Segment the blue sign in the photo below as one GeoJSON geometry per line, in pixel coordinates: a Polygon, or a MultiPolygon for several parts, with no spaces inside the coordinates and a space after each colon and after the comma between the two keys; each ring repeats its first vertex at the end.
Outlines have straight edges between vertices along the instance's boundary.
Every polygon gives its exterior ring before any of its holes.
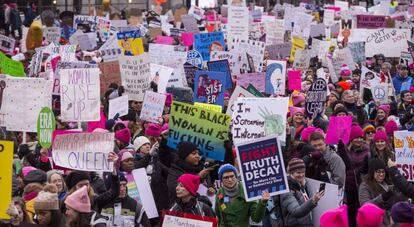
{"type": "Polygon", "coordinates": [[[191,50],[187,52],[187,62],[194,66],[199,68],[201,69],[203,65],[203,59],[201,55],[198,51],[195,50],[191,50]]]}
{"type": "Polygon", "coordinates": [[[210,53],[213,51],[224,51],[225,49],[224,37],[223,32],[210,32],[208,33],[204,33],[194,34],[194,49],[198,51],[201,55],[203,60],[205,61],[209,61],[210,59],[210,53]]]}
{"type": "Polygon", "coordinates": [[[213,71],[222,72],[226,73],[226,89],[232,89],[233,85],[232,79],[231,77],[231,73],[228,61],[226,58],[225,60],[211,61],[210,60],[207,64],[208,68],[209,71],[213,71]]]}
{"type": "Polygon", "coordinates": [[[266,137],[265,137],[248,142],[236,145],[237,151],[238,152],[237,157],[240,164],[242,179],[246,201],[251,201],[260,199],[263,192],[265,191],[269,192],[271,196],[285,193],[289,191],[288,186],[287,177],[284,164],[283,157],[276,135],[271,135],[266,137]]]}
{"type": "Polygon", "coordinates": [[[226,84],[226,74],[222,72],[198,71],[195,72],[194,91],[194,101],[209,104],[214,104],[224,106],[224,96],[226,84]]]}

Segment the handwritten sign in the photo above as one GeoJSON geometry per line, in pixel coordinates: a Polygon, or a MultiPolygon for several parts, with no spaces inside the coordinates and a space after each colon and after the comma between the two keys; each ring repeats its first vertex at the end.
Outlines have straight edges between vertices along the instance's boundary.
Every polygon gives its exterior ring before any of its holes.
{"type": "Polygon", "coordinates": [[[350,49],[354,62],[359,63],[365,61],[365,46],[364,42],[350,42],[347,47],[350,49]]]}
{"type": "Polygon", "coordinates": [[[224,104],[224,95],[226,84],[226,74],[221,72],[197,71],[196,70],[195,77],[194,101],[201,102],[209,104],[215,104],[223,106],[224,104]]]}
{"type": "Polygon", "coordinates": [[[311,55],[311,51],[309,50],[297,50],[295,54],[295,58],[293,64],[293,68],[295,69],[299,69],[303,71],[307,70],[309,68],[311,55]]]}
{"type": "Polygon", "coordinates": [[[213,51],[223,51],[225,50],[224,37],[223,32],[211,32],[207,33],[204,33],[194,34],[194,50],[198,51],[201,55],[203,60],[205,61],[209,61],[210,59],[210,53],[213,51]]]}
{"type": "Polygon", "coordinates": [[[228,9],[228,16],[227,33],[230,40],[233,39],[242,39],[247,40],[249,37],[249,11],[247,7],[243,7],[231,6],[228,9]]]}
{"type": "Polygon", "coordinates": [[[55,117],[53,112],[51,109],[47,107],[43,107],[40,112],[38,117],[37,124],[37,132],[39,143],[43,148],[49,148],[52,144],[52,135],[56,125],[55,124],[55,117]]]}
{"type": "Polygon", "coordinates": [[[60,94],[61,108],[61,119],[65,122],[77,122],[98,121],[100,118],[100,107],[99,68],[91,68],[89,69],[64,69],[60,70],[61,77],[60,80],[60,87],[61,96],[60,94]]]}
{"type": "Polygon", "coordinates": [[[77,30],[83,29],[84,30],[93,32],[96,31],[96,16],[82,15],[75,15],[74,18],[73,23],[74,21],[74,25],[73,27],[77,30]]]}
{"type": "Polygon", "coordinates": [[[338,144],[339,140],[342,140],[344,144],[348,144],[350,137],[351,128],[352,122],[352,116],[331,116],[329,120],[329,123],[325,140],[326,144],[338,144]]]}
{"type": "Polygon", "coordinates": [[[243,61],[242,60],[242,54],[236,52],[220,51],[212,51],[210,57],[210,61],[223,60],[227,60],[230,68],[231,74],[239,74],[240,72],[241,65],[243,61]]]}
{"type": "Polygon", "coordinates": [[[113,172],[113,163],[108,161],[108,154],[114,150],[114,133],[77,133],[75,134],[56,135],[53,145],[52,156],[54,163],[58,166],[75,170],[90,171],[113,172]]]}
{"type": "Polygon", "coordinates": [[[326,79],[318,78],[312,84],[307,94],[305,101],[305,108],[307,115],[313,118],[314,119],[321,114],[324,110],[325,103],[327,98],[327,84],[325,80],[326,79]]]}
{"type": "Polygon", "coordinates": [[[223,145],[229,131],[230,123],[230,116],[205,109],[184,103],[173,101],[171,108],[171,113],[169,125],[169,136],[167,145],[172,148],[175,149],[180,141],[189,141],[197,144],[202,156],[214,159],[215,160],[223,161],[224,159],[225,150],[223,145]]]}
{"type": "Polygon", "coordinates": [[[236,144],[238,163],[240,163],[240,167],[242,179],[242,183],[246,200],[249,201],[259,200],[263,191],[267,191],[272,196],[285,193],[289,191],[287,177],[281,148],[277,138],[274,134],[266,137],[257,139],[247,142],[236,144]]]}
{"type": "MultiPolygon", "coordinates": [[[[231,51],[238,52],[243,54],[247,54],[247,56],[250,56],[253,61],[254,62],[248,63],[251,64],[248,68],[254,72],[262,72],[263,70],[263,61],[265,49],[265,44],[264,42],[249,40],[233,39],[230,45],[229,46],[229,50],[231,51]]],[[[247,65],[243,68],[247,69],[247,65]]]]}
{"type": "Polygon", "coordinates": [[[365,50],[366,57],[372,57],[377,54],[383,54],[387,57],[400,57],[401,51],[406,51],[408,48],[407,40],[409,40],[411,36],[411,31],[408,29],[387,29],[381,28],[383,29],[369,29],[366,31],[365,50]]]}
{"type": "Polygon", "coordinates": [[[56,42],[58,43],[60,39],[61,33],[61,28],[59,27],[47,27],[43,28],[43,36],[46,41],[50,43],[52,42],[56,42]]]}
{"type": "Polygon", "coordinates": [[[280,95],[284,95],[285,93],[286,71],[286,61],[280,61],[269,60],[267,61],[266,78],[266,93],[269,94],[273,95],[275,94],[280,95]]]}
{"type": "Polygon", "coordinates": [[[61,59],[62,62],[68,62],[77,61],[76,56],[76,45],[63,45],[59,47],[59,52],[61,59]]]}
{"type": "Polygon", "coordinates": [[[234,104],[237,99],[237,98],[242,97],[253,97],[255,96],[248,91],[240,86],[236,86],[236,87],[233,92],[230,98],[228,103],[228,107],[226,113],[227,114],[231,116],[235,108],[234,104]]]}
{"type": "Polygon", "coordinates": [[[9,215],[6,212],[11,202],[12,196],[12,181],[13,163],[14,143],[11,141],[0,141],[0,166],[4,169],[0,173],[0,188],[3,190],[0,190],[0,198],[2,198],[2,202],[0,204],[0,219],[10,219],[9,215]]]}
{"type": "Polygon", "coordinates": [[[110,37],[111,21],[103,17],[97,17],[97,29],[102,40],[105,41],[110,37]]]}
{"type": "Polygon", "coordinates": [[[274,21],[269,21],[265,23],[266,37],[266,45],[270,45],[279,44],[283,43],[284,39],[284,32],[285,34],[284,25],[284,21],[279,19],[274,21]]]}
{"type": "Polygon", "coordinates": [[[270,45],[266,45],[265,48],[266,53],[267,51],[268,58],[274,60],[278,60],[283,59],[290,56],[290,53],[292,48],[292,44],[289,42],[287,43],[276,44],[270,45]]]}
{"type": "Polygon", "coordinates": [[[144,97],[145,91],[150,89],[150,79],[151,75],[149,59],[147,55],[148,54],[144,54],[139,56],[122,56],[119,60],[121,72],[122,85],[124,86],[126,94],[127,94],[130,100],[143,101],[144,97]]]}
{"type": "Polygon", "coordinates": [[[146,91],[141,112],[140,115],[140,119],[146,121],[155,122],[159,122],[159,120],[162,116],[166,99],[166,96],[162,94],[157,93],[150,91],[146,91]]]}
{"type": "Polygon", "coordinates": [[[100,76],[100,90],[101,94],[104,94],[109,87],[110,84],[114,83],[118,85],[121,85],[121,77],[119,63],[118,61],[111,61],[109,62],[105,62],[99,63],[99,68],[101,73],[100,76]]]}
{"type": "Polygon", "coordinates": [[[113,119],[116,114],[119,114],[119,118],[128,114],[128,96],[124,95],[113,99],[110,99],[109,102],[108,117],[109,119],[113,119]]]}
{"type": "Polygon", "coordinates": [[[398,167],[402,175],[409,181],[413,182],[414,180],[414,158],[412,150],[414,149],[414,132],[406,131],[395,131],[394,134],[395,155],[395,159],[398,167]]]}
{"type": "Polygon", "coordinates": [[[15,61],[9,58],[1,52],[0,53],[0,73],[3,74],[7,74],[13,76],[21,77],[25,76],[25,74],[24,67],[22,63],[18,61],[15,61]]]}

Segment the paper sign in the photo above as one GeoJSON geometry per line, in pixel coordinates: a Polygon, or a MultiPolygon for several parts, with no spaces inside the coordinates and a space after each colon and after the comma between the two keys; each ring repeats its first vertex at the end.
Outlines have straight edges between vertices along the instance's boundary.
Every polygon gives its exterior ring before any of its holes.
{"type": "Polygon", "coordinates": [[[182,213],[184,217],[175,216],[169,214],[165,214],[164,217],[161,227],[180,227],[184,225],[190,226],[205,227],[217,227],[217,219],[213,222],[211,217],[195,215],[191,213],[191,214],[182,213]],[[194,216],[198,216],[198,218],[194,218],[194,216]]]}
{"type": "Polygon", "coordinates": [[[60,79],[61,93],[60,97],[61,105],[61,118],[63,122],[77,122],[98,121],[100,118],[100,104],[99,69],[95,68],[88,69],[64,69],[60,70],[61,77],[60,79]]]}
{"type": "Polygon", "coordinates": [[[262,72],[263,70],[263,61],[265,49],[265,44],[264,42],[249,40],[233,39],[230,45],[229,46],[229,51],[232,51],[240,53],[247,54],[247,56],[251,56],[253,63],[254,69],[253,67],[249,67],[249,69],[253,70],[253,72],[262,72]]]}
{"type": "Polygon", "coordinates": [[[155,122],[159,123],[159,120],[162,116],[166,99],[166,95],[157,93],[150,91],[146,91],[141,112],[140,115],[140,119],[144,121],[155,122]]]}
{"type": "Polygon", "coordinates": [[[205,61],[209,61],[210,59],[210,53],[213,51],[223,51],[225,50],[225,46],[223,32],[209,32],[211,33],[206,33],[194,34],[194,50],[198,51],[201,55],[203,60],[205,61]]]}
{"type": "Polygon", "coordinates": [[[184,45],[188,47],[192,46],[194,42],[194,33],[189,32],[185,32],[181,34],[183,46],[184,45]]]}
{"type": "Polygon", "coordinates": [[[375,102],[379,102],[381,104],[385,104],[389,103],[388,96],[389,93],[388,88],[388,83],[381,83],[374,86],[371,91],[373,98],[375,102]]]}
{"type": "Polygon", "coordinates": [[[61,28],[59,27],[46,27],[44,28],[43,29],[43,36],[46,41],[50,43],[52,42],[56,42],[59,43],[61,34],[61,28]]]}
{"type": "Polygon", "coordinates": [[[110,35],[111,21],[103,17],[97,17],[97,29],[102,40],[105,41],[109,39],[110,35]]]}
{"type": "Polygon", "coordinates": [[[10,219],[10,216],[6,212],[9,207],[11,203],[12,195],[12,179],[13,163],[14,143],[11,141],[5,141],[1,140],[0,143],[0,166],[2,167],[2,171],[0,171],[0,197],[2,201],[0,204],[0,219],[4,220],[5,219],[10,219]]]}
{"type": "Polygon", "coordinates": [[[387,57],[400,57],[401,51],[406,51],[408,48],[407,40],[409,40],[411,36],[411,31],[408,29],[385,29],[368,29],[366,33],[365,47],[365,51],[366,57],[372,57],[377,54],[383,54],[387,57]]]}
{"type": "Polygon", "coordinates": [[[312,84],[307,94],[305,101],[305,106],[306,114],[314,119],[318,116],[320,116],[324,110],[325,108],[325,104],[327,97],[327,84],[325,80],[326,79],[318,78],[312,84]]]}
{"type": "Polygon", "coordinates": [[[292,91],[297,90],[295,91],[300,91],[302,89],[301,84],[301,71],[299,70],[289,70],[288,73],[288,89],[292,91]]]}
{"type": "Polygon", "coordinates": [[[208,70],[211,71],[222,72],[226,74],[225,76],[226,82],[226,88],[224,89],[232,89],[233,85],[233,81],[232,81],[230,69],[228,60],[219,60],[217,61],[211,61],[207,62],[208,70]]]}
{"type": "Polygon", "coordinates": [[[122,96],[112,99],[109,100],[109,104],[108,117],[109,119],[113,119],[116,114],[119,114],[119,118],[128,114],[128,97],[129,96],[125,95],[123,96],[122,96]]]}
{"type": "Polygon", "coordinates": [[[97,46],[97,40],[96,42],[97,36],[98,35],[94,32],[90,33],[86,33],[82,34],[77,37],[79,42],[79,46],[82,51],[90,51],[94,50],[97,46]]]}
{"type": "Polygon", "coordinates": [[[121,71],[122,85],[124,86],[126,94],[127,94],[130,100],[143,101],[145,91],[150,89],[150,79],[151,75],[149,59],[147,53],[139,56],[124,56],[120,57],[119,62],[121,71]]]}
{"type": "Polygon", "coordinates": [[[0,35],[0,50],[6,53],[13,53],[16,41],[12,38],[2,35],[0,35]]]}
{"type": "Polygon", "coordinates": [[[222,72],[196,71],[195,76],[195,80],[194,99],[195,101],[204,103],[209,104],[215,104],[223,106],[224,104],[224,96],[226,84],[226,74],[222,72]]]}
{"type": "Polygon", "coordinates": [[[52,104],[52,80],[45,80],[41,78],[19,78],[7,77],[4,82],[0,81],[0,84],[4,85],[3,90],[3,96],[1,108],[1,112],[6,114],[5,117],[5,125],[8,130],[12,131],[33,132],[37,132],[37,119],[39,113],[43,107],[47,107],[51,108],[52,104]]]}
{"type": "Polygon", "coordinates": [[[228,9],[228,18],[227,31],[228,37],[230,40],[235,39],[241,39],[246,40],[248,39],[249,31],[249,12],[247,7],[243,7],[231,6],[228,9]]]}
{"type": "Polygon", "coordinates": [[[299,37],[293,37],[292,43],[292,47],[289,60],[291,62],[293,62],[295,57],[296,51],[297,50],[304,50],[306,45],[305,40],[299,37]]]}
{"type": "Polygon", "coordinates": [[[276,135],[282,143],[286,141],[286,118],[288,107],[288,100],[287,96],[282,98],[238,98],[235,103],[235,106],[232,117],[232,133],[234,142],[238,143],[271,135],[276,135]]]}
{"type": "Polygon", "coordinates": [[[161,65],[173,68],[178,68],[178,66],[183,65],[187,60],[187,54],[186,47],[175,46],[171,45],[159,44],[150,43],[149,45],[149,49],[150,61],[152,63],[161,65]]]}
{"type": "Polygon", "coordinates": [[[292,44],[289,42],[290,43],[285,43],[270,45],[266,45],[265,49],[266,53],[267,51],[268,59],[276,60],[280,60],[290,56],[290,53],[292,48],[292,44]]]}
{"type": "Polygon", "coordinates": [[[13,76],[21,77],[25,76],[25,74],[24,67],[22,63],[18,61],[15,61],[11,59],[6,56],[1,52],[0,53],[0,74],[7,74],[13,76]]]}
{"type": "Polygon", "coordinates": [[[238,162],[240,165],[240,175],[243,177],[241,182],[243,186],[246,201],[252,201],[261,199],[262,194],[265,190],[272,196],[289,192],[287,176],[285,169],[284,160],[280,146],[278,141],[276,135],[271,135],[266,137],[238,144],[236,142],[237,156],[238,162]]]}
{"type": "Polygon", "coordinates": [[[76,56],[76,45],[61,45],[59,49],[59,53],[62,62],[68,62],[77,61],[76,56]]]}
{"type": "Polygon", "coordinates": [[[240,72],[241,66],[243,61],[242,60],[241,53],[224,51],[212,51],[210,57],[211,55],[210,61],[223,60],[227,60],[230,68],[231,74],[239,74],[240,72]]]}
{"type": "MultiPolygon", "coordinates": [[[[53,95],[60,95],[60,70],[65,69],[72,69],[91,68],[97,68],[98,66],[99,65],[88,63],[90,62],[65,62],[59,61],[56,66],[55,72],[53,76],[53,95]]],[[[106,90],[100,93],[104,94],[106,90]]]]}
{"type": "Polygon", "coordinates": [[[157,209],[148,179],[148,177],[145,168],[141,168],[137,169],[134,169],[132,172],[133,177],[140,197],[143,208],[145,211],[149,219],[158,217],[158,213],[157,209]]]}
{"type": "Polygon", "coordinates": [[[157,92],[162,94],[166,92],[166,88],[168,85],[168,83],[174,71],[174,69],[172,68],[156,64],[152,64],[151,62],[150,66],[151,74],[151,81],[158,85],[157,88],[157,92]]]}
{"type": "Polygon", "coordinates": [[[196,102],[195,101],[194,106],[203,108],[204,109],[220,113],[222,112],[222,106],[218,105],[210,104],[208,104],[196,102]]]}
{"type": "Polygon", "coordinates": [[[325,141],[326,144],[338,144],[341,139],[345,145],[349,143],[351,129],[352,121],[352,116],[331,116],[329,120],[329,125],[328,127],[326,136],[325,141]]]}
{"type": "Polygon", "coordinates": [[[249,86],[249,84],[251,84],[261,92],[265,92],[265,81],[266,77],[265,73],[243,73],[245,74],[240,74],[236,76],[237,80],[236,84],[240,86],[245,87],[249,86]]]}
{"type": "Polygon", "coordinates": [[[114,133],[77,133],[73,134],[57,135],[53,144],[52,156],[54,163],[58,166],[75,170],[88,171],[113,172],[113,163],[108,161],[108,154],[114,150],[114,133]]]}
{"type": "Polygon", "coordinates": [[[268,60],[267,62],[266,77],[266,93],[272,95],[284,95],[285,93],[286,70],[286,61],[280,61],[268,60]]]}
{"type": "Polygon", "coordinates": [[[414,147],[414,132],[406,131],[395,131],[394,134],[395,155],[395,159],[397,164],[397,166],[401,173],[408,181],[413,182],[414,180],[414,158],[412,155],[412,151],[414,147]]]}
{"type": "Polygon", "coordinates": [[[365,61],[365,46],[364,42],[351,42],[349,43],[348,43],[347,47],[350,49],[354,62],[359,63],[365,61]]]}
{"type": "Polygon", "coordinates": [[[193,15],[183,15],[182,17],[182,21],[184,25],[185,30],[188,32],[194,33],[195,34],[199,33],[199,29],[197,23],[197,22],[193,15]]]}
{"type": "Polygon", "coordinates": [[[361,70],[360,89],[361,96],[363,93],[364,88],[371,90],[372,89],[379,84],[381,80],[378,74],[372,71],[365,67],[362,67],[361,70]]]}
{"type": "Polygon", "coordinates": [[[357,21],[357,28],[367,28],[371,29],[382,28],[386,27],[386,16],[378,15],[356,15],[357,21]]]}
{"type": "Polygon", "coordinates": [[[237,98],[242,97],[253,97],[255,96],[240,86],[236,86],[236,87],[233,92],[230,98],[228,103],[228,107],[226,113],[227,114],[231,116],[235,108],[234,103],[237,99],[237,98]]]}
{"type": "Polygon", "coordinates": [[[96,31],[96,16],[80,15],[75,15],[74,18],[73,23],[74,21],[74,26],[73,26],[75,30],[80,30],[78,29],[87,30],[92,32],[96,31]]]}
{"type": "Polygon", "coordinates": [[[279,19],[280,20],[270,21],[269,21],[265,23],[266,37],[266,45],[270,45],[279,44],[283,43],[284,39],[285,30],[284,29],[284,21],[279,19]]]}
{"type": "Polygon", "coordinates": [[[100,76],[100,93],[103,94],[106,92],[109,87],[110,84],[114,83],[118,85],[121,85],[121,78],[119,62],[117,61],[111,61],[109,62],[105,62],[99,63],[99,68],[101,73],[100,76]]]}
{"type": "Polygon", "coordinates": [[[309,50],[297,50],[295,54],[295,60],[294,58],[293,68],[295,69],[299,69],[303,71],[307,70],[309,68],[311,55],[311,51],[309,50]]]}
{"type": "Polygon", "coordinates": [[[169,125],[169,136],[167,145],[174,150],[181,141],[189,141],[195,143],[200,150],[202,156],[214,159],[214,160],[223,161],[225,152],[224,141],[227,140],[231,120],[230,116],[212,111],[206,110],[205,109],[184,103],[173,101],[171,108],[171,113],[169,125]]]}
{"type": "Polygon", "coordinates": [[[55,117],[53,112],[50,108],[46,107],[43,107],[40,112],[38,117],[37,124],[37,132],[39,144],[44,148],[49,148],[52,144],[52,138],[53,132],[55,129],[56,124],[55,123],[55,117]]]}
{"type": "Polygon", "coordinates": [[[156,40],[155,42],[159,44],[173,45],[174,41],[173,37],[169,36],[158,36],[157,35],[156,40]]]}
{"type": "Polygon", "coordinates": [[[144,51],[142,39],[140,35],[140,31],[138,30],[133,30],[135,31],[118,32],[117,35],[118,44],[121,48],[125,56],[134,56],[139,55],[144,53],[144,51]]]}

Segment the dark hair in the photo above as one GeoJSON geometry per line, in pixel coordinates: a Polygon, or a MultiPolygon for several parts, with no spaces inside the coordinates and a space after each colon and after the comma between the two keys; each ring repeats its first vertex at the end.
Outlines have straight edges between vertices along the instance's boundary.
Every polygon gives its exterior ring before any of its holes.
{"type": "Polygon", "coordinates": [[[90,224],[93,213],[94,212],[88,213],[83,213],[77,212],[78,214],[78,218],[75,222],[70,224],[70,227],[88,227],[92,226],[90,224]]]}
{"type": "Polygon", "coordinates": [[[51,213],[51,220],[49,226],[52,227],[59,227],[62,221],[62,214],[60,210],[52,210],[51,213]]]}
{"type": "Polygon", "coordinates": [[[401,102],[405,102],[403,100],[403,98],[405,95],[406,94],[411,92],[408,90],[403,90],[402,92],[401,90],[401,95],[400,96],[401,102]]]}
{"type": "Polygon", "coordinates": [[[309,140],[309,142],[312,141],[320,140],[324,140],[324,136],[319,132],[314,132],[310,135],[309,140]]]}

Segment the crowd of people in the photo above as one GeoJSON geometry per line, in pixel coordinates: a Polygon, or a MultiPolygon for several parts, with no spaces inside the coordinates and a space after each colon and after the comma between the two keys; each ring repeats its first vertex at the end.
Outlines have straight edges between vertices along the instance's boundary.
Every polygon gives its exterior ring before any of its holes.
{"type": "MultiPolygon", "coordinates": [[[[125,116],[108,118],[109,101],[126,94],[123,84],[110,84],[101,98],[101,106],[105,118],[103,126],[94,128],[94,133],[104,133],[113,132],[115,136],[115,149],[108,154],[108,160],[113,166],[113,172],[104,172],[54,169],[51,156],[51,148],[43,148],[38,141],[38,135],[32,132],[26,133],[9,131],[2,127],[2,140],[14,141],[11,202],[6,212],[10,219],[1,220],[1,226],[48,226],[53,227],[68,226],[72,227],[101,226],[162,226],[165,212],[175,212],[194,215],[216,223],[219,227],[266,226],[284,226],[289,227],[314,226],[314,220],[318,219],[321,227],[358,226],[363,227],[398,226],[414,226],[414,183],[407,181],[407,174],[402,174],[396,159],[394,131],[414,130],[414,61],[402,63],[398,59],[386,57],[387,53],[382,53],[355,63],[354,71],[348,65],[342,65],[336,82],[331,76],[327,81],[327,98],[322,114],[315,117],[307,114],[306,97],[311,86],[319,76],[317,72],[320,67],[328,70],[317,56],[309,61],[309,66],[301,72],[301,90],[292,91],[286,86],[285,95],[277,95],[260,92],[263,98],[287,96],[291,101],[287,118],[285,143],[281,147],[287,175],[288,193],[275,195],[263,190],[260,199],[253,201],[246,200],[237,153],[231,132],[222,145],[226,151],[223,162],[202,157],[201,148],[191,141],[180,141],[175,150],[168,145],[169,134],[170,108],[176,96],[167,93],[163,113],[156,123],[140,119],[143,101],[129,100],[128,112],[125,116]],[[141,202],[132,197],[128,190],[132,171],[141,168],[145,170],[159,217],[150,218],[141,202]],[[323,189],[311,194],[308,178],[335,185],[344,192],[342,203],[318,216],[313,212],[326,195],[323,189]],[[348,143],[341,139],[337,144],[327,144],[326,138],[330,117],[352,116],[348,143]],[[389,88],[386,103],[376,100],[370,89],[361,86],[363,68],[367,68],[389,88]],[[208,190],[204,193],[200,193],[200,185],[208,190]]],[[[29,16],[22,24],[16,2],[3,5],[0,21],[3,35],[16,39],[16,48],[4,55],[22,62],[28,75],[36,48],[49,45],[45,39],[23,52],[19,45],[30,45],[34,42],[23,42],[22,26],[33,28],[33,23],[40,22],[42,27],[61,27],[60,45],[70,44],[70,37],[78,31],[73,27],[75,13],[66,10],[57,16],[52,10],[45,10],[36,18],[36,9],[29,5],[29,16]]],[[[151,22],[167,12],[158,5],[148,12],[139,13],[140,23],[136,26],[130,19],[140,10],[130,9],[130,15],[108,12],[108,7],[95,10],[94,14],[101,14],[113,20],[128,20],[130,26],[151,27],[151,22]]],[[[103,61],[99,48],[105,43],[99,34],[95,50],[83,51],[78,47],[76,54],[77,60],[97,64],[103,61]]],[[[62,122],[59,98],[53,95],[53,106],[57,130],[86,129],[86,124],[62,122]]],[[[233,90],[237,84],[238,73],[234,72],[232,89],[226,92],[222,112],[226,113],[233,90]]],[[[278,4],[263,13],[283,20],[283,6],[278,4]]],[[[391,0],[389,15],[408,12],[403,7],[395,10],[397,3],[391,0]]],[[[148,53],[148,44],[155,42],[155,37],[145,34],[144,50],[148,53]]],[[[197,23],[202,32],[208,32],[202,16],[197,23]]],[[[207,9],[203,15],[219,15],[220,9],[207,9]]],[[[339,49],[347,47],[345,42],[339,42],[331,45],[339,49]]],[[[307,13],[323,12],[323,7],[315,7],[307,13]]],[[[171,11],[171,15],[186,7],[177,5],[171,11]]],[[[182,39],[175,37],[173,45],[182,45],[182,39]]],[[[288,68],[292,68],[293,62],[282,58],[272,60],[286,60],[288,68]]],[[[151,82],[151,90],[157,92],[157,82],[151,82]]],[[[43,58],[41,71],[46,71],[47,67],[43,58]]],[[[265,53],[264,63],[273,58],[265,53]]],[[[172,28],[175,23],[173,17],[170,21],[172,28]]],[[[287,42],[294,42],[286,34],[287,42]]],[[[332,38],[321,36],[322,41],[332,38]]],[[[244,1],[232,1],[239,5],[244,1]]],[[[312,5],[307,3],[299,7],[312,5]]]]}

